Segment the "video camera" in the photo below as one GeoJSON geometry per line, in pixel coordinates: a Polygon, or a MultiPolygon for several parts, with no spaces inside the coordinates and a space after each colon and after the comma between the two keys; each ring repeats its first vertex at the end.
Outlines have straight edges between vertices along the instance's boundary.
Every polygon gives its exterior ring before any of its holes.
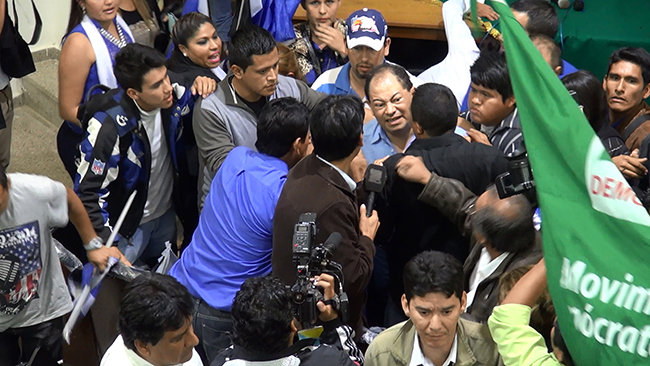
{"type": "Polygon", "coordinates": [[[291,290],[295,316],[306,329],[314,325],[318,319],[319,311],[316,305],[319,301],[325,301],[321,291],[314,283],[312,278],[323,273],[333,276],[335,280],[335,289],[336,295],[330,302],[338,312],[343,322],[347,322],[349,318],[349,302],[347,294],[343,290],[343,273],[341,265],[331,260],[332,255],[336,250],[341,240],[341,236],[338,232],[331,233],[324,243],[314,245],[314,239],[317,232],[315,213],[304,213],[299,216],[299,222],[295,225],[293,237],[293,253],[292,258],[297,270],[296,282],[291,286],[291,290]]]}
{"type": "Polygon", "coordinates": [[[529,200],[532,204],[536,202],[536,195],[535,184],[532,172],[526,151],[516,151],[507,157],[508,161],[508,171],[496,177],[495,183],[499,197],[502,199],[518,194],[523,193],[529,200]]]}

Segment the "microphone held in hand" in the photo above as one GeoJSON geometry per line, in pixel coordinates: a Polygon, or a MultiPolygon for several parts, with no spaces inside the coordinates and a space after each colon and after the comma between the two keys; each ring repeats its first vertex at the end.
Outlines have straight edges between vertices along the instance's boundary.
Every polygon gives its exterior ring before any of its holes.
{"type": "Polygon", "coordinates": [[[364,180],[364,189],[369,192],[366,204],[366,216],[370,217],[372,214],[374,203],[376,193],[380,193],[384,188],[386,182],[387,176],[386,168],[383,166],[375,164],[370,164],[367,168],[365,173],[364,180]]]}

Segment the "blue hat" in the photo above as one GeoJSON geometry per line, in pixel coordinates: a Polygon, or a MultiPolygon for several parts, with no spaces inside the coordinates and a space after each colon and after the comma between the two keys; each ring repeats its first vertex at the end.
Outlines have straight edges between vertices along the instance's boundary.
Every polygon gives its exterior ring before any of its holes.
{"type": "Polygon", "coordinates": [[[385,19],[379,11],[373,9],[363,8],[352,13],[346,20],[347,26],[347,47],[350,49],[360,45],[367,46],[378,52],[384,45],[387,32],[387,27],[385,19]]]}

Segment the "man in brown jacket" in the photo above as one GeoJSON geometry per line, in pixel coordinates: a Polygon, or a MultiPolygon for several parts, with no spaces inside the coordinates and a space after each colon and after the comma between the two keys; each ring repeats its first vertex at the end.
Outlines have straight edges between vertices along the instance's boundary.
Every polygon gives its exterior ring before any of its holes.
{"type": "Polygon", "coordinates": [[[628,148],[632,151],[640,146],[642,142],[650,132],[650,107],[643,101],[650,96],[650,54],[644,48],[622,48],[615,51],[610,57],[608,71],[603,81],[603,87],[605,91],[609,110],[610,123],[623,137],[628,148]]]}
{"type": "Polygon", "coordinates": [[[328,96],[310,113],[310,126],[314,151],[294,167],[289,174],[275,210],[273,233],[272,274],[288,284],[294,284],[296,277],[296,268],[292,261],[292,240],[294,227],[301,213],[316,212],[317,233],[313,244],[322,243],[333,232],[341,233],[342,240],[332,259],[343,267],[343,287],[350,300],[350,324],[359,337],[362,324],[361,315],[365,299],[365,290],[372,272],[375,249],[373,242],[379,223],[376,211],[367,218],[365,205],[359,206],[355,193],[356,183],[351,177],[351,162],[358,153],[362,144],[362,127],[364,112],[362,102],[356,96],[328,96]]]}
{"type": "Polygon", "coordinates": [[[407,155],[397,165],[397,172],[403,179],[425,185],[417,199],[441,211],[439,212],[457,225],[464,236],[472,238],[470,253],[463,265],[464,277],[464,288],[467,293],[467,305],[463,317],[478,322],[486,322],[498,302],[500,277],[508,271],[536,263],[542,257],[541,244],[533,226],[533,210],[526,198],[521,193],[504,199],[499,198],[496,188],[492,186],[479,196],[475,195],[460,182],[456,180],[439,176],[429,171],[419,158],[407,155]]]}

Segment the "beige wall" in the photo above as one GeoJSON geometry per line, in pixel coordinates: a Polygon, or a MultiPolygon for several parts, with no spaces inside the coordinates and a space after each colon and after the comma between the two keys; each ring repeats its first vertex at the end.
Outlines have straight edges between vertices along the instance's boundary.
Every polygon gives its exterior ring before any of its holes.
{"type": "MultiPolygon", "coordinates": [[[[71,0],[33,0],[40,14],[43,24],[40,39],[36,44],[30,47],[32,52],[53,47],[59,48],[61,39],[65,32],[69,15],[71,0]]],[[[15,1],[19,17],[19,28],[24,39],[28,42],[35,24],[30,0],[6,0],[9,4],[9,14],[13,17],[12,3],[15,1]]]]}

